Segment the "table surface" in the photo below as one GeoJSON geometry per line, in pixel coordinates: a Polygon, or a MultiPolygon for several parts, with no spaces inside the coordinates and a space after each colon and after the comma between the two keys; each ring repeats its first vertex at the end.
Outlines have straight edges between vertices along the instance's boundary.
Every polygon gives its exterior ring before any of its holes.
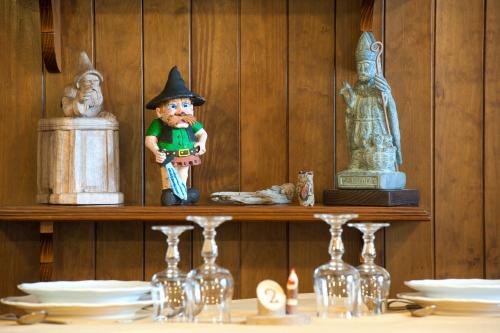
{"type": "MultiPolygon", "coordinates": [[[[69,323],[65,325],[47,324],[39,324],[28,326],[20,326],[13,322],[4,321],[0,323],[0,332],[66,333],[99,333],[128,332],[140,333],[169,332],[189,333],[193,332],[216,333],[233,332],[266,333],[283,332],[284,328],[289,333],[300,332],[329,333],[334,331],[338,333],[344,332],[353,333],[381,333],[402,332],[406,333],[419,332],[442,332],[469,333],[479,331],[483,333],[500,333],[500,317],[490,317],[442,316],[434,315],[421,318],[411,317],[408,312],[400,312],[396,313],[388,313],[381,316],[363,317],[348,319],[320,319],[313,316],[311,324],[302,326],[259,326],[247,325],[242,322],[230,324],[172,323],[157,323],[148,318],[126,323],[114,320],[104,321],[78,320],[68,319],[69,323]]],[[[234,300],[232,306],[233,321],[242,321],[246,316],[256,314],[256,299],[234,300]]],[[[303,304],[308,302],[301,301],[301,307],[306,313],[311,312],[312,304],[303,304]]]]}

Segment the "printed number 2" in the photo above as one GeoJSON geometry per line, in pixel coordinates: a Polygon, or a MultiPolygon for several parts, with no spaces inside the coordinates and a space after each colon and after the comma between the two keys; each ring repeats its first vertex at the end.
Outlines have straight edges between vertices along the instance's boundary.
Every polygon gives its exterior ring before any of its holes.
{"type": "Polygon", "coordinates": [[[279,302],[277,298],[276,300],[276,292],[275,290],[271,288],[267,288],[265,291],[266,296],[269,295],[270,295],[270,298],[269,303],[274,304],[279,302]]]}

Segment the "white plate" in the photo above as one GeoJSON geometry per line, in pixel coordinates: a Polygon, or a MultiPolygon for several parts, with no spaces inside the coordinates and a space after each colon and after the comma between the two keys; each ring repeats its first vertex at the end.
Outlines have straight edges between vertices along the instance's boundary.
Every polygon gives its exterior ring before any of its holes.
{"type": "Polygon", "coordinates": [[[35,295],[40,302],[47,303],[116,303],[136,301],[143,295],[151,291],[150,283],[142,281],[127,281],[105,280],[88,280],[84,281],[61,281],[49,282],[25,283],[18,285],[19,289],[31,295],[35,295]]]}
{"type": "Polygon", "coordinates": [[[431,298],[424,296],[420,293],[397,293],[398,298],[406,299],[414,302],[420,305],[436,305],[436,314],[464,316],[471,315],[478,316],[476,315],[487,316],[500,316],[500,301],[496,301],[476,299],[463,299],[431,298]]]}
{"type": "Polygon", "coordinates": [[[426,297],[439,298],[473,299],[489,300],[500,301],[500,280],[472,279],[444,279],[440,280],[418,280],[404,281],[407,286],[420,292],[426,297]]]}
{"type": "Polygon", "coordinates": [[[91,319],[117,319],[130,318],[134,316],[136,312],[154,303],[151,299],[128,302],[101,304],[75,303],[74,304],[66,303],[62,304],[54,303],[42,303],[38,301],[36,297],[32,295],[27,296],[8,297],[0,300],[1,303],[17,308],[22,309],[27,312],[39,311],[43,310],[48,312],[48,317],[67,317],[91,319]]]}

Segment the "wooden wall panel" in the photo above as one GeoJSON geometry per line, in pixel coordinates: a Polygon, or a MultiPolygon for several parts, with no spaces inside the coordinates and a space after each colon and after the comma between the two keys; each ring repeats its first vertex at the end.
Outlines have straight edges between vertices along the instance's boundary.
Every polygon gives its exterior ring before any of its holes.
{"type": "MultiPolygon", "coordinates": [[[[190,1],[165,0],[145,0],[144,5],[144,62],[143,66],[144,74],[144,102],[142,107],[144,122],[144,133],[156,115],[154,111],[145,109],[145,104],[162,91],[167,80],[169,71],[176,64],[188,85],[190,81],[190,1]]],[[[145,223],[145,256],[144,260],[145,270],[145,279],[149,280],[153,274],[165,268],[164,256],[166,248],[165,237],[160,231],[151,231],[151,226],[159,223],[145,223]]],[[[145,152],[144,165],[144,199],[146,205],[160,205],[161,183],[159,166],[152,159],[152,155],[148,149],[144,148],[145,152]]],[[[180,268],[188,271],[191,267],[191,244],[192,232],[186,232],[181,238],[179,249],[181,256],[180,268]]],[[[143,139],[138,138],[142,143],[143,139]]]]}
{"type": "MultiPolygon", "coordinates": [[[[43,116],[47,118],[64,117],[61,107],[61,100],[65,87],[73,82],[73,78],[78,73],[79,54],[83,51],[87,52],[90,59],[94,59],[93,30],[93,0],[80,0],[71,2],[61,1],[61,24],[63,28],[61,32],[62,48],[62,73],[50,73],[44,70],[44,105],[43,116]]],[[[60,280],[91,279],[95,277],[95,223],[85,222],[79,222],[68,226],[64,223],[58,223],[54,224],[53,248],[54,253],[53,274],[53,279],[60,280]],[[79,258],[79,265],[74,265],[75,258],[79,258]]],[[[104,85],[108,83],[105,76],[104,85]]]]}
{"type": "Polygon", "coordinates": [[[500,39],[500,1],[486,1],[487,6],[486,11],[486,19],[485,72],[484,131],[484,177],[485,181],[484,185],[485,207],[485,278],[500,279],[500,166],[500,97],[498,93],[500,86],[500,64],[498,60],[498,54],[500,54],[500,47],[498,42],[500,39]]]}
{"type": "MultiPolygon", "coordinates": [[[[391,14],[386,16],[385,25],[385,72],[398,108],[403,158],[401,170],[407,174],[407,188],[415,188],[420,191],[421,205],[432,213],[433,144],[432,139],[433,126],[432,91],[432,67],[433,55],[432,30],[433,0],[420,1],[386,0],[386,11],[391,14]]],[[[432,223],[393,223],[386,231],[386,266],[392,276],[392,291],[402,290],[404,281],[412,279],[433,278],[433,258],[432,223]]]]}
{"type": "MultiPolygon", "coordinates": [[[[192,2],[192,86],[195,91],[205,97],[207,101],[205,105],[197,109],[196,114],[205,128],[209,136],[207,143],[207,153],[202,156],[202,165],[192,169],[193,181],[193,186],[200,190],[202,196],[201,202],[208,202],[210,193],[220,191],[238,191],[240,187],[239,104],[239,69],[238,65],[239,31],[239,2],[235,0],[199,0],[192,2]]],[[[234,297],[239,297],[240,233],[240,224],[227,222],[217,229],[217,241],[219,252],[217,263],[233,272],[236,288],[234,297]]],[[[200,265],[202,260],[200,255],[203,237],[200,228],[196,227],[193,243],[193,260],[194,266],[200,265]]]]}
{"type": "MultiPolygon", "coordinates": [[[[241,51],[240,121],[241,161],[241,191],[252,191],[269,187],[274,184],[282,184],[288,180],[288,159],[287,106],[287,3],[283,0],[243,0],[241,4],[241,51]]],[[[250,223],[241,225],[241,298],[254,297],[256,284],[267,277],[283,284],[286,280],[288,267],[287,230],[286,224],[262,224],[250,223]]]]}
{"type": "MultiPolygon", "coordinates": [[[[142,13],[141,2],[133,0],[116,0],[104,2],[95,2],[96,67],[108,81],[103,84],[105,107],[111,112],[115,114],[120,124],[120,154],[121,158],[120,189],[124,194],[126,204],[141,204],[143,200],[143,132],[142,115],[143,105],[142,44],[142,13]]],[[[96,279],[143,279],[143,224],[139,222],[124,222],[120,223],[98,223],[96,245],[96,279]]]]}
{"type": "MultiPolygon", "coordinates": [[[[36,128],[37,121],[41,114],[41,66],[40,25],[38,3],[23,1],[2,1],[0,5],[0,25],[2,29],[0,36],[0,43],[5,51],[0,54],[0,101],[2,108],[0,115],[0,131],[1,135],[0,146],[0,205],[29,205],[34,203],[36,191],[36,167],[34,163],[37,137],[36,128]]],[[[19,283],[39,280],[40,239],[38,223],[1,222],[0,227],[0,297],[22,294],[16,287],[19,283]]],[[[0,304],[0,312],[13,311],[0,304]]]]}
{"type": "Polygon", "coordinates": [[[483,228],[483,177],[482,170],[483,130],[482,126],[483,70],[484,7],[482,1],[438,1],[436,9],[435,101],[435,218],[437,222],[435,228],[436,278],[482,277],[484,241],[483,228]]]}
{"type": "Polygon", "coordinates": [[[78,280],[93,279],[96,277],[95,272],[95,232],[94,223],[86,222],[70,223],[64,222],[54,223],[53,248],[53,254],[54,258],[52,276],[52,280],[78,280]]]}
{"type": "MultiPolygon", "coordinates": [[[[334,125],[334,81],[335,3],[329,0],[312,2],[308,1],[292,0],[289,4],[288,22],[289,26],[289,48],[288,52],[289,62],[288,76],[289,110],[289,182],[297,183],[297,175],[300,170],[314,170],[315,203],[321,203],[324,189],[334,187],[334,171],[333,167],[334,149],[333,135],[334,125]]],[[[290,267],[294,267],[300,279],[300,292],[313,292],[313,272],[315,268],[329,260],[328,249],[330,235],[326,223],[289,223],[289,255],[290,267]]]]}

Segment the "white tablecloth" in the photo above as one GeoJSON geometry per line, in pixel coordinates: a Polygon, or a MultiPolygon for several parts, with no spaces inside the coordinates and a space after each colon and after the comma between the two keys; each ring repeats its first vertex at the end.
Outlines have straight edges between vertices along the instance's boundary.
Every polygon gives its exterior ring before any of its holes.
{"type": "MultiPolygon", "coordinates": [[[[40,324],[28,326],[20,326],[13,322],[0,321],[0,332],[37,333],[97,333],[132,332],[136,333],[173,332],[186,333],[195,332],[212,333],[237,332],[260,333],[293,333],[297,332],[320,333],[393,333],[451,332],[460,333],[500,333],[500,317],[490,317],[442,316],[434,315],[421,318],[411,317],[407,311],[402,313],[388,313],[381,316],[363,317],[348,319],[320,319],[313,316],[311,324],[302,326],[255,326],[242,323],[230,324],[219,324],[157,323],[148,318],[125,323],[113,320],[105,321],[86,321],[70,319],[68,325],[40,324]]],[[[251,299],[233,301],[233,320],[242,320],[248,315],[256,315],[256,299],[251,299]]],[[[310,305],[306,305],[304,312],[310,312],[310,305]]]]}

